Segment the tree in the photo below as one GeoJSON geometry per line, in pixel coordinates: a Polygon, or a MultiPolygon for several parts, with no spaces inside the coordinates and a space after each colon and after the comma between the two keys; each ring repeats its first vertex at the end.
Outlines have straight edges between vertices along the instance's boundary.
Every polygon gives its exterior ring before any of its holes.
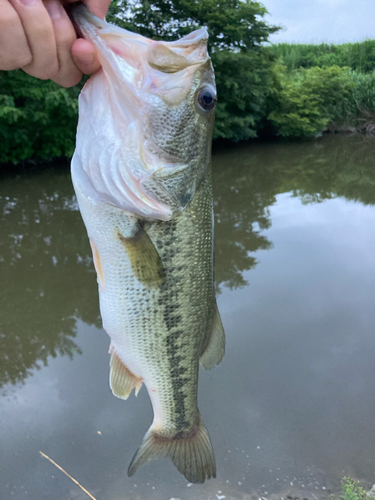
{"type": "MultiPolygon", "coordinates": [[[[218,93],[217,117],[214,138],[225,138],[235,141],[255,137],[260,122],[266,115],[266,102],[270,88],[272,63],[275,57],[270,51],[265,51],[262,44],[268,40],[269,35],[280,28],[266,24],[264,17],[267,12],[263,5],[253,0],[146,0],[138,3],[134,0],[114,0],[111,4],[107,19],[120,26],[154,39],[174,40],[204,25],[209,31],[209,48],[215,69],[218,93]]],[[[33,78],[20,71],[0,72],[0,140],[2,147],[0,154],[0,162],[18,162],[28,158],[47,159],[60,156],[70,157],[73,153],[78,110],[77,98],[81,85],[71,89],[64,89],[50,81],[41,81],[33,78]]]]}
{"type": "Polygon", "coordinates": [[[268,40],[269,35],[279,30],[278,27],[270,26],[262,19],[267,12],[263,5],[252,0],[146,0],[141,2],[118,0],[112,4],[109,16],[109,20],[153,39],[174,40],[189,33],[194,29],[205,26],[208,30],[210,36],[209,45],[212,50],[225,49],[235,49],[245,51],[257,47],[262,43],[268,40]]]}
{"type": "Polygon", "coordinates": [[[275,82],[269,103],[270,109],[268,119],[275,128],[276,135],[298,137],[316,136],[321,134],[332,121],[343,121],[348,114],[347,103],[355,86],[352,80],[350,70],[336,66],[322,68],[314,67],[307,69],[302,68],[290,74],[286,73],[284,67],[280,67],[275,78],[275,82]]]}
{"type": "Polygon", "coordinates": [[[122,27],[139,33],[150,38],[171,41],[189,33],[193,30],[205,26],[209,34],[209,47],[215,70],[218,94],[218,100],[214,138],[225,138],[236,141],[255,137],[259,123],[266,115],[266,101],[270,89],[272,64],[275,58],[270,51],[265,51],[262,44],[268,40],[269,35],[278,31],[279,27],[268,25],[264,19],[267,10],[261,3],[250,0],[146,0],[138,3],[134,1],[118,0],[111,5],[108,19],[122,27]]]}
{"type": "Polygon", "coordinates": [[[22,71],[18,70],[8,72],[0,71],[0,141],[1,145],[0,154],[0,162],[8,162],[17,163],[23,160],[31,158],[47,159],[64,156],[69,157],[73,155],[78,111],[77,97],[80,89],[76,87],[69,89],[62,88],[51,81],[44,81],[33,78],[22,71]]]}

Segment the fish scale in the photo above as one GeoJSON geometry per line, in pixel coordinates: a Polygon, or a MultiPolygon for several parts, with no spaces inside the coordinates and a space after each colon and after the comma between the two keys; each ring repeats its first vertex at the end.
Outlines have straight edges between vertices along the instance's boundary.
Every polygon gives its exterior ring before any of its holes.
{"type": "Polygon", "coordinates": [[[103,69],[89,80],[82,91],[76,149],[72,162],[72,178],[80,209],[92,247],[94,263],[98,278],[100,309],[104,328],[110,337],[110,386],[116,396],[126,400],[134,388],[136,395],[145,384],[153,407],[154,419],[129,467],[128,474],[132,475],[143,464],[156,458],[169,457],[188,481],[200,483],[216,475],[216,465],[211,442],[197,406],[199,363],[207,370],[218,364],[224,355],[224,332],[216,303],[213,276],[213,210],[210,156],[213,115],[198,98],[202,90],[215,98],[214,77],[206,47],[207,37],[205,30],[199,30],[175,42],[156,42],[115,27],[96,18],[82,5],[75,10],[74,16],[84,35],[96,44],[103,69]],[[129,68],[137,56],[137,69],[129,68]]]}

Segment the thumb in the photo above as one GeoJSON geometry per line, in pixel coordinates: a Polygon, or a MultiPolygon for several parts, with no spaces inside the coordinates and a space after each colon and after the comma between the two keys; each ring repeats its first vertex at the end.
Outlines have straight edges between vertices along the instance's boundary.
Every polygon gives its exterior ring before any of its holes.
{"type": "Polygon", "coordinates": [[[76,65],[82,73],[86,74],[90,74],[94,73],[99,70],[101,66],[97,56],[96,49],[92,43],[84,39],[77,39],[73,44],[71,50],[72,57],[76,65]]]}

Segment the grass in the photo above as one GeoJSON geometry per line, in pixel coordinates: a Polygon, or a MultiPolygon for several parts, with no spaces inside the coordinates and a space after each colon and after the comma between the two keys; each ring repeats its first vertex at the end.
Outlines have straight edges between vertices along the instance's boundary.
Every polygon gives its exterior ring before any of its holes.
{"type": "Polygon", "coordinates": [[[292,71],[299,68],[310,68],[314,66],[324,67],[333,66],[348,67],[355,71],[362,73],[370,73],[375,70],[375,40],[369,39],[362,42],[338,44],[338,45],[325,43],[317,44],[308,44],[282,43],[269,46],[268,49],[274,56],[281,59],[282,63],[286,66],[288,71],[292,71]]]}

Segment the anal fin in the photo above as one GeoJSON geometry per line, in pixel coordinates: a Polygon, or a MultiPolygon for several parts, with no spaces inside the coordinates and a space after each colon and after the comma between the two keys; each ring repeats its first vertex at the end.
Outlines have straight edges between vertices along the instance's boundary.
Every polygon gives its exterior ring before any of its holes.
{"type": "Polygon", "coordinates": [[[135,395],[137,395],[142,385],[142,379],[133,374],[125,365],[118,356],[115,352],[112,346],[109,351],[111,355],[110,366],[110,386],[112,391],[115,396],[126,400],[129,396],[133,389],[135,389],[135,395]]]}
{"type": "Polygon", "coordinates": [[[212,327],[209,336],[207,345],[205,349],[200,358],[200,364],[204,369],[208,370],[218,365],[221,361],[224,355],[225,351],[225,334],[217,304],[215,300],[212,327]]]}

